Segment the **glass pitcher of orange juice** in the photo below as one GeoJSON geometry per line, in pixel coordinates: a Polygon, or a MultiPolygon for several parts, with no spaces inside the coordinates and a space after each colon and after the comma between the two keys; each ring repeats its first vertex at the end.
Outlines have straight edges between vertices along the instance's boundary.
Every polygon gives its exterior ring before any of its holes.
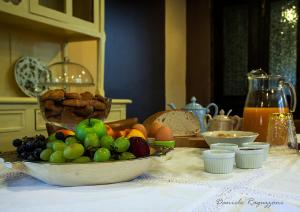
{"type": "Polygon", "coordinates": [[[289,82],[284,81],[283,77],[279,75],[270,75],[266,74],[262,69],[251,71],[248,75],[248,92],[245,104],[243,116],[243,130],[255,132],[260,133],[256,141],[261,141],[266,142],[268,128],[269,116],[273,113],[279,113],[294,112],[296,107],[296,93],[293,85],[289,82]],[[289,107],[286,97],[285,90],[289,91],[291,98],[291,103],[289,107]]]}

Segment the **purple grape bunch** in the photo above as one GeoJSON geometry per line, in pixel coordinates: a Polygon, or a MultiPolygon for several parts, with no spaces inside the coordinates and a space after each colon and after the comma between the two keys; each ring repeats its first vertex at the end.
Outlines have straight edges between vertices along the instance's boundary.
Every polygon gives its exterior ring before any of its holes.
{"type": "Polygon", "coordinates": [[[46,140],[45,136],[41,135],[37,135],[34,137],[28,137],[26,136],[21,139],[19,138],[13,140],[12,142],[13,146],[17,148],[16,150],[18,157],[24,160],[31,161],[39,161],[40,159],[40,153],[45,149],[46,149],[47,140],[46,140]]]}

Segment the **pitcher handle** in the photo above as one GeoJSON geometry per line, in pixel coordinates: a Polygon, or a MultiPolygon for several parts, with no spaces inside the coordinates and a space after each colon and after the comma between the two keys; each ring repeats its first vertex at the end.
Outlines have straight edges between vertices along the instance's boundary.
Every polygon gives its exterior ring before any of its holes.
{"type": "Polygon", "coordinates": [[[208,104],[206,108],[207,108],[209,113],[210,110],[209,109],[210,107],[214,107],[214,115],[213,116],[217,115],[218,113],[218,107],[215,103],[211,103],[209,104],[208,104]]]}
{"type": "Polygon", "coordinates": [[[291,105],[289,109],[290,109],[290,112],[295,112],[296,107],[297,103],[296,92],[294,86],[289,82],[284,82],[284,86],[286,86],[288,88],[291,95],[291,105]]]}

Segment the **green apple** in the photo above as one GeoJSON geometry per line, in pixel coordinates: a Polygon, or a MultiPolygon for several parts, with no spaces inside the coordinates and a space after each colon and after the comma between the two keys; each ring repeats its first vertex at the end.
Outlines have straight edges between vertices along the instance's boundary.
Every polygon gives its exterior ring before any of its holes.
{"type": "Polygon", "coordinates": [[[85,148],[89,150],[93,148],[97,148],[100,147],[99,139],[96,133],[90,133],[88,134],[87,134],[84,140],[84,144],[85,148]]]}
{"type": "Polygon", "coordinates": [[[87,134],[94,133],[96,133],[98,137],[99,138],[100,138],[105,135],[106,135],[106,128],[102,120],[92,118],[81,121],[75,128],[75,134],[77,138],[78,139],[83,142],[87,134]]]}
{"type": "Polygon", "coordinates": [[[103,136],[100,140],[100,146],[103,147],[108,148],[106,149],[112,150],[112,146],[114,141],[113,137],[109,135],[107,135],[103,136]]]}
{"type": "Polygon", "coordinates": [[[97,162],[101,162],[108,161],[109,160],[111,155],[109,150],[106,148],[99,148],[95,153],[93,159],[95,159],[93,160],[97,162]]]}
{"type": "Polygon", "coordinates": [[[84,148],[82,144],[78,143],[72,143],[74,144],[67,145],[64,150],[63,153],[64,158],[69,159],[74,159],[78,158],[84,154],[84,148]]]}

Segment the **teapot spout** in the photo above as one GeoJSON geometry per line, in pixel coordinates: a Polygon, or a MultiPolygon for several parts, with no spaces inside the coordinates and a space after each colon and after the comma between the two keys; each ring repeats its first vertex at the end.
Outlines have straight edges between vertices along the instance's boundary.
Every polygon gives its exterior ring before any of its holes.
{"type": "Polygon", "coordinates": [[[174,103],[169,103],[168,105],[172,110],[176,110],[176,107],[174,103]]]}

